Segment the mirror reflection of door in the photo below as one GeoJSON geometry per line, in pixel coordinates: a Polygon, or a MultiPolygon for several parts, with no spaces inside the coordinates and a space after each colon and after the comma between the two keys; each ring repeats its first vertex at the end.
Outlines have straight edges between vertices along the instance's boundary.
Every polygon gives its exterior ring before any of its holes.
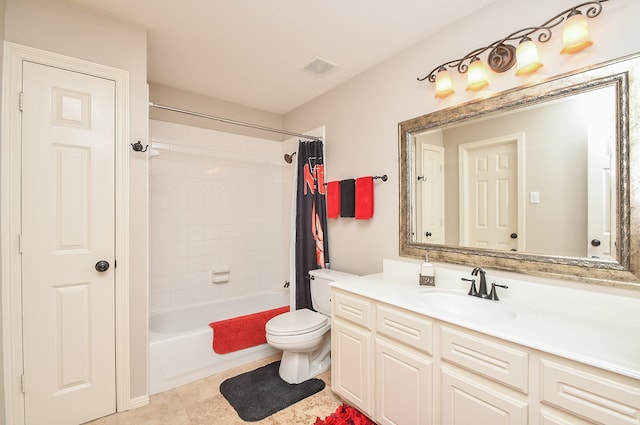
{"type": "Polygon", "coordinates": [[[615,260],[615,246],[616,234],[612,229],[616,229],[616,215],[611,213],[612,207],[616,205],[615,174],[615,168],[614,135],[611,131],[615,118],[612,116],[607,119],[603,117],[603,121],[594,123],[588,128],[587,136],[588,140],[588,213],[587,222],[588,228],[587,257],[605,260],[615,260]]]}
{"type": "Polygon", "coordinates": [[[417,193],[420,198],[419,202],[420,208],[420,219],[421,227],[419,230],[420,237],[416,238],[418,242],[429,243],[444,243],[444,176],[443,172],[444,156],[444,148],[441,146],[436,146],[426,143],[420,143],[420,170],[416,179],[417,193]]]}
{"type": "Polygon", "coordinates": [[[522,250],[524,236],[519,225],[519,192],[518,161],[519,139],[518,135],[461,144],[459,150],[461,165],[460,186],[460,244],[465,246],[516,251],[522,250]]]}

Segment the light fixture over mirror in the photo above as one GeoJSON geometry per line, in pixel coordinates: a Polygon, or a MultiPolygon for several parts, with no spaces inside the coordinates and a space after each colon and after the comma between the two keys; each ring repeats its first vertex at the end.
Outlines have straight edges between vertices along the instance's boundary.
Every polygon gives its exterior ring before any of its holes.
{"type": "Polygon", "coordinates": [[[593,44],[590,38],[590,34],[586,17],[578,10],[572,10],[568,17],[563,30],[563,48],[561,53],[576,53],[593,44]]]}
{"type": "Polygon", "coordinates": [[[438,70],[435,81],[436,87],[436,97],[446,97],[454,93],[453,85],[450,73],[443,67],[438,70]]]}
{"type": "Polygon", "coordinates": [[[418,82],[426,80],[436,84],[435,98],[443,98],[455,93],[447,68],[456,68],[460,74],[468,73],[467,90],[481,90],[489,84],[484,63],[480,56],[488,51],[487,64],[491,70],[497,73],[505,72],[516,65],[516,75],[522,75],[534,73],[543,65],[537,51],[533,36],[537,34],[536,40],[541,43],[547,42],[552,36],[552,29],[565,22],[563,29],[563,48],[560,53],[576,53],[592,45],[588,27],[587,18],[594,18],[602,12],[602,4],[609,0],[594,0],[577,5],[558,14],[539,26],[527,27],[512,33],[506,37],[492,43],[485,47],[478,48],[468,53],[464,57],[446,62],[436,67],[424,77],[418,78],[418,82]],[[448,79],[447,84],[438,84],[438,77],[441,73],[440,80],[448,79]],[[518,41],[518,49],[511,44],[518,41]]]}
{"type": "Polygon", "coordinates": [[[468,72],[468,79],[467,86],[466,90],[471,91],[475,91],[480,90],[485,87],[489,84],[487,75],[487,71],[485,66],[483,62],[478,58],[474,57],[471,61],[469,65],[468,72]]]}
{"type": "Polygon", "coordinates": [[[520,42],[516,51],[516,64],[517,68],[516,75],[525,75],[533,73],[543,66],[541,62],[536,44],[529,37],[525,37],[520,42]]]}
{"type": "Polygon", "coordinates": [[[423,259],[427,251],[431,260],[486,267],[525,273],[640,289],[640,106],[640,54],[558,76],[539,83],[506,91],[492,97],[437,111],[399,123],[400,179],[400,255],[423,259]],[[502,174],[487,183],[472,172],[513,169],[507,184],[502,174]],[[489,221],[496,227],[489,234],[495,241],[473,232],[472,226],[483,229],[489,221]],[[494,196],[513,201],[514,210],[501,208],[509,204],[484,195],[493,189],[494,196]],[[481,154],[509,146],[513,153],[481,154]]]}

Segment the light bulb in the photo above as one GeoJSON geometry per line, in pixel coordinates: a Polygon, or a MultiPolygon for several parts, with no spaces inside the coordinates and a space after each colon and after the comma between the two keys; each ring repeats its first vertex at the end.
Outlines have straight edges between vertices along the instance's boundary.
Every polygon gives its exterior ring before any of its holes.
{"type": "Polygon", "coordinates": [[[486,68],[482,61],[475,57],[471,59],[468,70],[468,81],[466,90],[471,91],[475,91],[480,90],[488,85],[487,74],[486,68]]]}
{"type": "Polygon", "coordinates": [[[580,11],[574,10],[569,15],[563,29],[563,48],[560,53],[576,53],[593,44],[590,37],[587,19],[580,11]]]}
{"type": "Polygon", "coordinates": [[[543,66],[543,65],[540,61],[538,50],[536,44],[529,38],[525,36],[519,44],[516,51],[516,61],[517,59],[516,68],[517,66],[516,75],[524,75],[533,73],[543,66]]]}
{"type": "Polygon", "coordinates": [[[436,91],[435,98],[443,98],[448,96],[454,93],[453,85],[451,77],[448,71],[443,67],[441,67],[436,75],[435,86],[436,84],[436,91]]]}

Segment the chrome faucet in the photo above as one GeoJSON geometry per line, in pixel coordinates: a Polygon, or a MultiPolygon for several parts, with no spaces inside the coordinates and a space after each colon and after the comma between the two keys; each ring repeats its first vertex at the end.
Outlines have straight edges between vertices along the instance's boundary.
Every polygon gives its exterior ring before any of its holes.
{"type": "Polygon", "coordinates": [[[486,273],[481,267],[476,267],[472,270],[471,275],[476,276],[479,274],[480,279],[478,291],[475,296],[485,299],[490,297],[487,291],[486,278],[486,273]]]}

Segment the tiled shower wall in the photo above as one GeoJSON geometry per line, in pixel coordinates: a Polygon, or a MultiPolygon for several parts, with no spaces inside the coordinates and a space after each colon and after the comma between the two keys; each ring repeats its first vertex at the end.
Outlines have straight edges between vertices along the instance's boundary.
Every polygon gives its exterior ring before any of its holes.
{"type": "Polygon", "coordinates": [[[282,198],[291,182],[282,182],[293,177],[282,157],[282,143],[155,120],[150,120],[152,147],[159,154],[150,161],[150,230],[150,311],[266,291],[281,287],[286,279],[283,271],[284,235],[288,234],[289,201],[282,198]],[[229,281],[212,284],[212,270],[229,269],[229,281]]]}

